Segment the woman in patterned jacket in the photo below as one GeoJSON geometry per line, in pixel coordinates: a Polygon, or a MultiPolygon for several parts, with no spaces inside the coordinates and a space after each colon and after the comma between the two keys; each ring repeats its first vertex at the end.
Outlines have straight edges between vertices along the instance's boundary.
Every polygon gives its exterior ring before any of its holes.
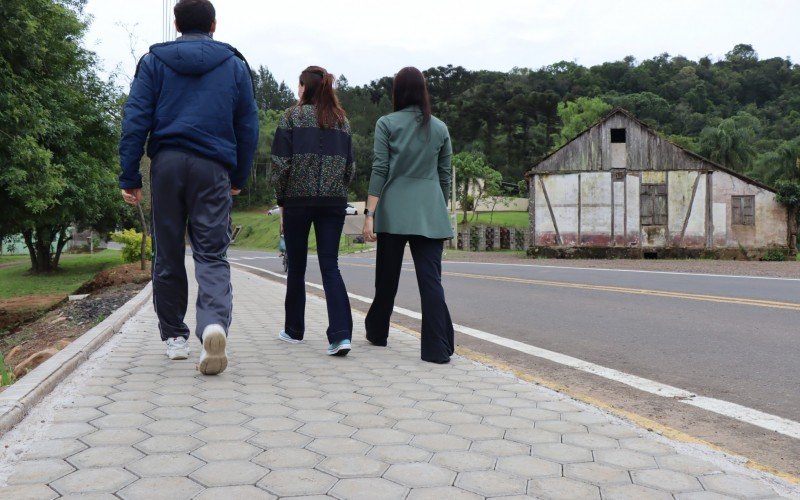
{"type": "Polygon", "coordinates": [[[304,337],[305,283],[309,232],[313,222],[316,237],[318,258],[327,305],[329,325],[327,331],[329,355],[345,356],[351,350],[352,316],[348,296],[338,265],[338,249],[344,223],[348,189],[355,172],[350,125],[334,91],[334,76],[319,66],[310,66],[301,73],[299,80],[299,102],[285,112],[276,131],[272,148],[273,173],[288,259],[287,289],[285,300],[285,325],[278,338],[289,343],[301,343],[304,337]]]}

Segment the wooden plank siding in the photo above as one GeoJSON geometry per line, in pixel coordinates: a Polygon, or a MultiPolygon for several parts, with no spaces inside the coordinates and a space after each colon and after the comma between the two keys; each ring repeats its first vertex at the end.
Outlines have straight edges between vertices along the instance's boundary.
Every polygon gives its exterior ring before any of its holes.
{"type": "Polygon", "coordinates": [[[625,110],[616,109],[544,159],[525,175],[529,180],[531,228],[534,246],[567,246],[649,248],[678,247],[699,249],[786,246],[787,228],[786,210],[776,202],[774,189],[673,144],[625,110]],[[612,129],[624,129],[624,136],[615,131],[616,142],[612,143],[612,129]]]}

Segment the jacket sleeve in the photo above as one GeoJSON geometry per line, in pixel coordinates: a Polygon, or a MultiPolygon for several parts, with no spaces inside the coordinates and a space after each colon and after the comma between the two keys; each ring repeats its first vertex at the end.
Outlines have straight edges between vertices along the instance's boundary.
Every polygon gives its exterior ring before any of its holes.
{"type": "Polygon", "coordinates": [[[231,170],[230,178],[232,187],[240,189],[246,185],[249,176],[256,151],[259,134],[259,127],[258,112],[254,96],[252,83],[250,74],[243,63],[238,65],[241,71],[237,82],[238,90],[238,99],[234,117],[234,130],[237,143],[237,166],[231,170]]]}
{"type": "Polygon", "coordinates": [[[152,64],[152,56],[148,54],[143,57],[139,64],[136,75],[132,83],[129,95],[124,107],[121,139],[119,146],[121,173],[119,177],[119,187],[125,189],[142,188],[142,177],[140,171],[140,162],[144,152],[145,144],[153,126],[155,108],[158,97],[152,64]]]}
{"type": "Polygon", "coordinates": [[[277,202],[279,206],[283,206],[290,174],[292,153],[293,149],[292,142],[292,126],[288,110],[282,117],[276,130],[272,146],[271,156],[272,168],[272,180],[275,187],[277,202]]]}
{"type": "Polygon", "coordinates": [[[385,121],[382,117],[376,124],[374,136],[374,157],[370,181],[368,190],[368,194],[374,196],[381,196],[382,191],[388,177],[389,165],[389,147],[390,131],[385,121]]]}
{"type": "Polygon", "coordinates": [[[445,140],[439,151],[438,158],[438,172],[440,185],[446,202],[450,200],[450,196],[452,177],[452,168],[451,161],[453,152],[449,133],[445,128],[445,140]]]}

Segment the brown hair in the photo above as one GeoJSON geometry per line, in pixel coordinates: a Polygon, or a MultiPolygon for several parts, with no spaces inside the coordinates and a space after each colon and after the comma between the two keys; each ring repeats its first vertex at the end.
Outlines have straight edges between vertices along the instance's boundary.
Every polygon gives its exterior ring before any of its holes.
{"type": "Polygon", "coordinates": [[[316,106],[318,125],[323,128],[331,128],[344,124],[346,113],[340,104],[334,88],[334,76],[321,67],[317,66],[310,66],[301,73],[299,80],[304,89],[299,105],[311,104],[316,106]]]}
{"type": "Polygon", "coordinates": [[[432,112],[430,98],[425,79],[423,73],[418,69],[414,67],[405,67],[396,74],[393,83],[393,107],[394,111],[399,111],[413,105],[419,106],[422,112],[422,120],[421,124],[424,126],[430,122],[432,112]]]}

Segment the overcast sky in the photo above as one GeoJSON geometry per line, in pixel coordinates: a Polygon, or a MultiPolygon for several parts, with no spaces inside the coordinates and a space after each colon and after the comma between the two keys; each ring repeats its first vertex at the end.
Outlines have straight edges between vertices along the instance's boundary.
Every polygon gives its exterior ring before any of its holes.
{"type": "MultiPolygon", "coordinates": [[[[247,58],[253,67],[267,65],[279,81],[284,80],[293,87],[300,71],[310,64],[322,65],[335,75],[345,75],[352,84],[363,84],[382,76],[391,75],[404,66],[413,65],[422,69],[445,64],[461,65],[469,69],[509,70],[515,67],[536,68],[567,59],[588,66],[632,55],[641,61],[664,52],[696,59],[706,55],[719,59],[737,43],[751,43],[762,58],[780,56],[800,63],[800,1],[794,0],[480,0],[403,0],[392,2],[340,0],[323,1],[215,0],[219,28],[214,38],[235,45],[247,58]]],[[[162,0],[88,0],[87,10],[94,18],[85,43],[100,56],[107,73],[118,69],[130,78],[135,67],[125,26],[136,34],[135,53],[142,55],[150,44],[162,42],[162,0]]],[[[118,83],[128,85],[124,75],[118,83]]]]}

